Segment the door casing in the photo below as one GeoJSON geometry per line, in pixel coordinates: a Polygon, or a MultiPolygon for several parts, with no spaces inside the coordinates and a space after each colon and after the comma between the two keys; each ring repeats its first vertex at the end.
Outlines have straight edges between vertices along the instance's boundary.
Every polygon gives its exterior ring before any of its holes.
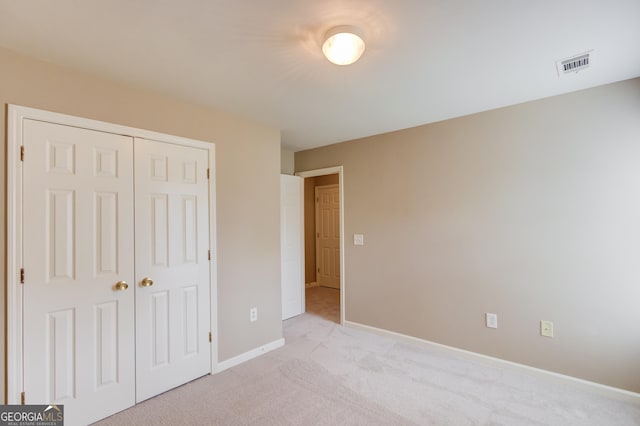
{"type": "Polygon", "coordinates": [[[345,215],[344,192],[344,179],[343,166],[334,166],[325,168],[306,171],[296,173],[295,175],[304,178],[328,175],[337,173],[339,176],[340,215],[340,324],[344,324],[345,320],[345,314],[346,310],[345,305],[346,281],[345,276],[345,234],[344,219],[345,215]]]}
{"type": "Polygon", "coordinates": [[[7,130],[8,145],[7,150],[7,272],[6,280],[7,286],[7,339],[7,388],[6,403],[11,404],[20,404],[23,389],[22,317],[23,313],[22,304],[23,295],[21,280],[21,269],[23,264],[22,205],[23,198],[22,189],[23,178],[22,173],[21,149],[23,137],[22,120],[29,119],[117,134],[206,149],[208,152],[210,169],[209,188],[209,244],[211,251],[211,260],[209,273],[210,291],[210,328],[212,335],[211,372],[218,371],[218,346],[217,270],[215,172],[215,145],[211,143],[110,123],[16,105],[8,105],[7,130]]]}

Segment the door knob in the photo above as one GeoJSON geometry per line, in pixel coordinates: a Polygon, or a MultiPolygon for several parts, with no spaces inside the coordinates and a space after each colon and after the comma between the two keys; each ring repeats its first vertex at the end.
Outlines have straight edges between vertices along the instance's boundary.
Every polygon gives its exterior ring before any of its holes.
{"type": "Polygon", "coordinates": [[[143,287],[149,287],[153,285],[153,280],[147,277],[143,278],[140,284],[143,287]]]}
{"type": "Polygon", "coordinates": [[[127,290],[128,288],[128,284],[124,281],[119,281],[114,285],[115,290],[127,290]]]}

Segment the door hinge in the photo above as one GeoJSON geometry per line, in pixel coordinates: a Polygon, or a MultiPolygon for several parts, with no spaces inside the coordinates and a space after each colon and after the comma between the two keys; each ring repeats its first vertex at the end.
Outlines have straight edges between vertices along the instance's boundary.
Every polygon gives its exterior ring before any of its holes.
{"type": "Polygon", "coordinates": [[[23,144],[20,148],[20,161],[24,161],[24,146],[23,144]]]}
{"type": "Polygon", "coordinates": [[[210,179],[210,170],[211,169],[207,168],[207,179],[210,179]]]}
{"type": "Polygon", "coordinates": [[[26,396],[24,391],[22,391],[20,397],[21,405],[25,405],[26,403],[26,396]]]}
{"type": "Polygon", "coordinates": [[[209,248],[208,253],[208,260],[211,260],[211,251],[209,248]]]}
{"type": "Polygon", "coordinates": [[[318,267],[317,272],[320,273],[320,268],[319,269],[318,267]]]}
{"type": "Polygon", "coordinates": [[[209,342],[212,342],[212,334],[213,333],[209,332],[209,342]]]}
{"type": "Polygon", "coordinates": [[[24,284],[25,274],[24,268],[21,268],[20,271],[20,283],[23,284],[24,284]]]}

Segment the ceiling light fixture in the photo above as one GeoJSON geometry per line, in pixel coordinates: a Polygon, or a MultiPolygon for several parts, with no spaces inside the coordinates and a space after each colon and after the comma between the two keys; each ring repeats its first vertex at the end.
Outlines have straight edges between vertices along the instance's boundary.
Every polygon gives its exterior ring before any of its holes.
{"type": "Polygon", "coordinates": [[[322,51],[329,61],[337,65],[349,65],[357,61],[361,56],[365,49],[365,44],[362,35],[362,31],[358,28],[354,26],[343,25],[335,27],[329,30],[325,35],[322,51]]]}

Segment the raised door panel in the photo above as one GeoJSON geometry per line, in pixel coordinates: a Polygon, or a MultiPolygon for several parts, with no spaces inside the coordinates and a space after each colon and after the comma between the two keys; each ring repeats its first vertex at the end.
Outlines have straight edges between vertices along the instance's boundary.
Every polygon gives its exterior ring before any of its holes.
{"type": "Polygon", "coordinates": [[[95,216],[95,275],[117,274],[118,270],[118,192],[97,192],[94,194],[95,204],[94,208],[95,216]]]}
{"type": "MultiPolygon", "coordinates": [[[[150,232],[150,240],[146,240],[150,243],[150,247],[153,266],[161,266],[168,267],[169,242],[168,231],[168,194],[153,194],[149,197],[150,201],[150,214],[148,218],[148,223],[151,227],[150,232]]],[[[146,241],[141,243],[146,243],[146,241]]]]}
{"type": "Polygon", "coordinates": [[[110,302],[96,304],[94,310],[95,318],[96,354],[95,364],[96,382],[96,387],[99,388],[119,383],[120,379],[118,345],[118,301],[108,301],[110,302]]]}
{"type": "Polygon", "coordinates": [[[46,396],[49,401],[64,401],[76,399],[76,351],[77,345],[75,339],[76,320],[75,309],[70,308],[56,312],[50,312],[46,314],[46,353],[47,371],[46,378],[48,382],[46,387],[49,391],[46,396]]]}

